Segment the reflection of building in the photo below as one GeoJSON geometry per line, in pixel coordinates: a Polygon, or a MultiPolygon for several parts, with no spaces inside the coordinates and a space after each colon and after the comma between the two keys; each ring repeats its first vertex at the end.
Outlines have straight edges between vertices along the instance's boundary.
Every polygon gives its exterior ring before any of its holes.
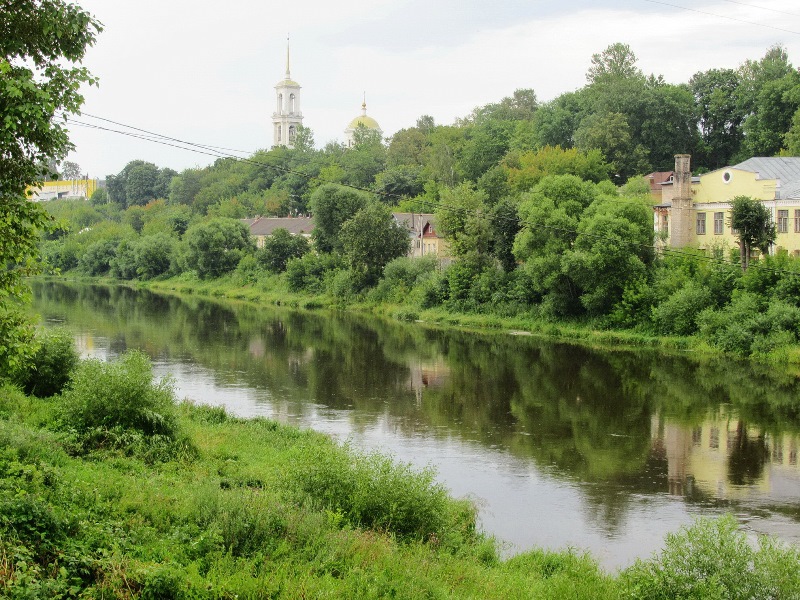
{"type": "Polygon", "coordinates": [[[666,422],[660,429],[654,421],[653,435],[660,437],[667,457],[670,494],[689,495],[693,488],[720,499],[742,499],[750,495],[754,488],[761,494],[776,500],[796,501],[800,494],[800,470],[797,459],[800,436],[784,435],[774,437],[755,428],[747,427],[738,418],[724,414],[696,426],[666,422]]]}
{"type": "Polygon", "coordinates": [[[424,362],[416,360],[409,364],[409,385],[414,392],[418,404],[421,404],[423,389],[430,388],[441,388],[450,375],[450,369],[441,358],[433,362],[424,362]]]}

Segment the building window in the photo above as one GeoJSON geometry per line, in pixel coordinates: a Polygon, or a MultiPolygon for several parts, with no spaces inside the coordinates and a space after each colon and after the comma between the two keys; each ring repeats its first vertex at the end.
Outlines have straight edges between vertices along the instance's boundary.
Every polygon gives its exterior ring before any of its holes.
{"type": "Polygon", "coordinates": [[[283,107],[283,96],[282,94],[278,94],[277,99],[277,111],[278,113],[282,113],[283,107]]]}
{"type": "Polygon", "coordinates": [[[282,138],[282,130],[281,125],[277,125],[277,141],[280,142],[282,138]]]}
{"type": "Polygon", "coordinates": [[[794,215],[794,232],[796,233],[800,233],[800,210],[796,209],[795,208],[794,215]]]}
{"type": "Polygon", "coordinates": [[[295,94],[290,94],[289,99],[289,113],[292,114],[295,112],[295,94]]]}
{"type": "Polygon", "coordinates": [[[724,228],[724,212],[714,212],[714,234],[719,235],[723,234],[724,228]]]}
{"type": "Polygon", "coordinates": [[[719,449],[719,429],[715,427],[710,428],[709,449],[719,449]]]}
{"type": "Polygon", "coordinates": [[[779,233],[788,233],[788,217],[789,213],[788,209],[786,210],[778,210],[777,231],[779,233]]]}
{"type": "Polygon", "coordinates": [[[666,235],[670,234],[669,233],[669,219],[668,215],[664,214],[662,217],[662,224],[661,229],[664,233],[666,235]]]}
{"type": "Polygon", "coordinates": [[[289,141],[293,141],[295,137],[296,131],[296,129],[294,125],[290,125],[288,131],[288,137],[289,141]]]}
{"type": "Polygon", "coordinates": [[[706,232],[706,213],[697,213],[696,227],[696,231],[697,235],[704,235],[706,232]]]}

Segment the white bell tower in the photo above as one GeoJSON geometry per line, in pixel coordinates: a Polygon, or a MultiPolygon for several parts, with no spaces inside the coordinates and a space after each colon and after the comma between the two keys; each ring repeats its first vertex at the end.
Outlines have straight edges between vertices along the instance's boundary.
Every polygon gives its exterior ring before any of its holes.
{"type": "Polygon", "coordinates": [[[283,146],[292,148],[298,127],[302,125],[302,113],[300,109],[300,85],[291,79],[290,69],[289,40],[287,36],[286,74],[284,79],[275,84],[276,96],[276,110],[272,115],[273,129],[273,146],[283,146]]]}

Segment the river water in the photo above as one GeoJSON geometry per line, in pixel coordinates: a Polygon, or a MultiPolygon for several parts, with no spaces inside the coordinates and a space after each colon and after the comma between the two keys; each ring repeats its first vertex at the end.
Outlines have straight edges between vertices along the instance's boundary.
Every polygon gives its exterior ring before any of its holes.
{"type": "Polygon", "coordinates": [[[261,416],[327,433],[360,448],[384,452],[412,465],[433,467],[454,496],[471,498],[479,505],[481,528],[500,539],[508,554],[535,547],[587,550],[611,571],[660,550],[666,535],[702,516],[733,513],[747,532],[771,534],[800,545],[800,379],[785,370],[723,360],[698,361],[648,352],[598,351],[503,333],[479,334],[391,322],[358,315],[297,311],[222,303],[199,297],[178,298],[125,288],[34,282],[34,308],[46,325],[64,325],[72,331],[83,356],[108,359],[135,347],[152,356],[157,376],[172,376],[179,398],[225,407],[238,416],[261,416]]]}

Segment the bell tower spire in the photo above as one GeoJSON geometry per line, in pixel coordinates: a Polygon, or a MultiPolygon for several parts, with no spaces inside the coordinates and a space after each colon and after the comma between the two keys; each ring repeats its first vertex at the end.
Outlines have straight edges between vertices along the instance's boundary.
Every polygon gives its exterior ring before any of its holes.
{"type": "Polygon", "coordinates": [[[273,130],[273,146],[293,147],[298,127],[302,126],[303,115],[300,109],[300,92],[301,86],[291,78],[290,67],[290,39],[287,33],[286,58],[286,66],[285,77],[275,85],[276,95],[276,111],[272,114],[273,130]]]}
{"type": "Polygon", "coordinates": [[[287,38],[286,61],[286,71],[285,78],[291,80],[290,69],[290,38],[287,32],[287,38]]]}

